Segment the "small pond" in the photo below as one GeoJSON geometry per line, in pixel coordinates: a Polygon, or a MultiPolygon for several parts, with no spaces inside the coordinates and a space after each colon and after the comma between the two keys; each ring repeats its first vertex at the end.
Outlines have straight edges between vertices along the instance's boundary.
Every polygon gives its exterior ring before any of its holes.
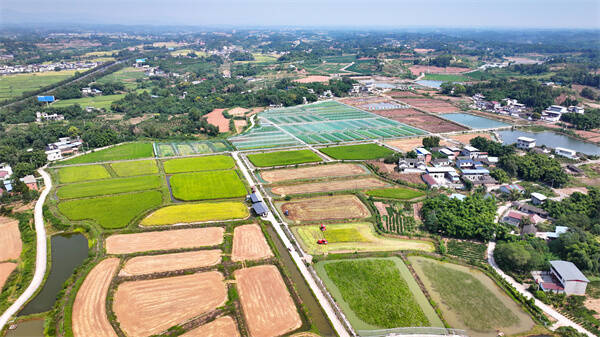
{"type": "Polygon", "coordinates": [[[484,129],[504,127],[510,126],[510,124],[505,123],[495,120],[487,118],[464,113],[448,113],[446,114],[440,114],[440,116],[444,118],[458,123],[464,125],[473,129],[484,129]]]}
{"type": "Polygon", "coordinates": [[[498,132],[504,144],[511,144],[516,143],[519,137],[527,137],[536,139],[536,146],[546,145],[548,147],[553,148],[560,147],[575,150],[575,151],[590,155],[600,155],[600,146],[591,143],[587,143],[580,140],[550,131],[538,132],[537,133],[518,130],[507,130],[498,132]]]}
{"type": "Polygon", "coordinates": [[[423,86],[432,88],[439,89],[444,82],[445,81],[429,80],[419,80],[415,82],[423,86]]]}

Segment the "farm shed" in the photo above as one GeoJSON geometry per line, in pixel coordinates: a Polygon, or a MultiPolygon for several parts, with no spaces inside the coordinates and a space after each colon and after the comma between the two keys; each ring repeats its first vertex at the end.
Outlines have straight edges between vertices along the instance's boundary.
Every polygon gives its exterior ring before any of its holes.
{"type": "Polygon", "coordinates": [[[264,216],[268,214],[268,209],[265,204],[261,201],[260,202],[254,203],[252,206],[252,208],[257,215],[264,216]]]}

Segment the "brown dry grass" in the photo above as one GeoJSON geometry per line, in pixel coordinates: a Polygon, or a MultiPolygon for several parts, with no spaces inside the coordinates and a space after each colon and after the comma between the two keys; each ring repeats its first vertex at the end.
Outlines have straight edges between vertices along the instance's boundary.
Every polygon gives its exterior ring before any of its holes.
{"type": "Polygon", "coordinates": [[[175,230],[148,232],[129,234],[119,234],[110,236],[106,240],[106,250],[108,254],[127,254],[137,252],[160,250],[171,250],[185,248],[191,248],[217,245],[222,243],[224,229],[221,227],[208,227],[204,228],[196,228],[175,230]]]}
{"type": "Polygon", "coordinates": [[[10,262],[5,262],[7,263],[0,263],[0,290],[1,290],[9,276],[14,270],[18,264],[10,262]]]}
{"type": "Polygon", "coordinates": [[[483,137],[487,139],[492,140],[492,137],[490,133],[468,133],[466,134],[462,134],[452,135],[448,137],[461,143],[466,145],[469,144],[470,140],[477,137],[483,137]]]}
{"type": "Polygon", "coordinates": [[[118,269],[119,263],[119,258],[110,258],[102,261],[92,269],[87,276],[78,292],[73,306],[72,321],[72,326],[74,337],[87,337],[91,336],[100,337],[116,337],[117,335],[108,320],[106,312],[106,298],[111,279],[118,269]]]}
{"type": "Polygon", "coordinates": [[[259,225],[255,224],[237,226],[234,230],[232,254],[232,261],[237,262],[247,260],[258,260],[274,256],[273,255],[259,225]]]}
{"type": "Polygon", "coordinates": [[[205,115],[207,119],[208,123],[209,123],[218,127],[219,128],[219,132],[228,132],[229,130],[229,119],[225,118],[222,113],[225,109],[214,109],[213,111],[205,115]]]}
{"type": "Polygon", "coordinates": [[[234,123],[236,130],[237,133],[240,133],[247,124],[247,121],[245,120],[234,120],[234,123]]]}
{"type": "Polygon", "coordinates": [[[419,109],[430,112],[435,113],[443,113],[456,112],[460,109],[445,101],[426,98],[402,98],[401,101],[419,109]]]}
{"type": "Polygon", "coordinates": [[[289,212],[288,218],[292,220],[299,221],[337,220],[342,219],[352,219],[368,217],[370,214],[365,205],[354,195],[339,195],[305,199],[283,203],[281,209],[289,212]]]}
{"type": "Polygon", "coordinates": [[[469,130],[467,128],[460,125],[435,116],[430,115],[414,109],[394,109],[392,110],[376,110],[372,112],[378,115],[392,119],[433,133],[440,133],[469,130]]]}
{"type": "Polygon", "coordinates": [[[412,65],[409,69],[413,75],[418,75],[422,73],[441,74],[457,74],[466,72],[472,69],[467,68],[459,67],[442,67],[422,65],[412,65]]]}
{"type": "Polygon", "coordinates": [[[240,335],[238,331],[237,326],[234,320],[229,316],[225,316],[217,318],[213,321],[191,330],[183,334],[179,337],[239,337],[240,335]]]}
{"type": "Polygon", "coordinates": [[[265,171],[261,171],[261,176],[264,180],[272,183],[290,180],[309,179],[315,179],[327,177],[338,177],[358,175],[367,173],[364,168],[356,164],[335,164],[333,165],[324,165],[310,166],[292,169],[281,169],[265,171]]]}
{"type": "Polygon", "coordinates": [[[187,269],[197,268],[211,266],[218,264],[221,260],[221,250],[218,249],[214,250],[205,250],[170,254],[141,256],[135,257],[127,261],[119,274],[121,276],[127,276],[140,275],[187,269]]]}
{"type": "Polygon", "coordinates": [[[4,261],[14,259],[18,259],[21,253],[22,247],[22,243],[19,229],[18,224],[18,220],[12,218],[4,217],[0,217],[0,261],[4,261]]]}
{"type": "Polygon", "coordinates": [[[269,265],[263,265],[254,267],[236,270],[234,273],[245,319],[247,323],[250,336],[256,337],[263,336],[279,336],[290,332],[300,327],[302,322],[295,306],[281,275],[275,266],[269,265]]]}
{"type": "Polygon", "coordinates": [[[125,282],[119,285],[114,296],[113,309],[123,331],[129,336],[147,336],[160,333],[173,326],[210,311],[224,304],[227,298],[227,290],[221,273],[214,271],[202,273],[148,280],[125,282]]]}
{"type": "Polygon", "coordinates": [[[307,77],[294,80],[294,82],[301,83],[317,83],[315,82],[324,83],[328,83],[330,78],[329,76],[311,75],[312,76],[307,76],[307,77]]]}
{"type": "MultiPolygon", "coordinates": [[[[422,142],[424,137],[418,137],[416,138],[408,138],[393,140],[385,141],[385,144],[387,144],[398,149],[403,152],[408,152],[413,150],[418,147],[422,147],[423,146],[422,142]]],[[[450,145],[446,140],[440,140],[440,146],[445,146],[450,145]]]]}
{"type": "Polygon", "coordinates": [[[243,116],[250,110],[245,108],[240,107],[236,107],[228,110],[228,114],[229,114],[233,116],[243,116]]]}
{"type": "Polygon", "coordinates": [[[280,195],[287,195],[322,192],[349,190],[358,190],[384,187],[389,185],[386,182],[372,177],[362,178],[347,180],[339,180],[320,182],[291,185],[279,186],[271,188],[272,193],[280,195]]]}

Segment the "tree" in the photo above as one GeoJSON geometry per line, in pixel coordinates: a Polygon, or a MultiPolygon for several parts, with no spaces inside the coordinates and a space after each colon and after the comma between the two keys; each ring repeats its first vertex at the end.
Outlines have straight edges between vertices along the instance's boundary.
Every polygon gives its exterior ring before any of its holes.
{"type": "Polygon", "coordinates": [[[68,133],[71,138],[75,138],[79,137],[80,132],[78,128],[75,126],[70,126],[68,130],[68,133]]]}
{"type": "Polygon", "coordinates": [[[502,183],[509,183],[510,181],[510,177],[507,172],[500,168],[495,168],[490,171],[490,176],[491,176],[499,182],[502,183]]]}
{"type": "Polygon", "coordinates": [[[596,94],[592,89],[585,87],[584,87],[580,93],[581,96],[592,100],[596,100],[597,99],[597,95],[596,94]]]}
{"type": "Polygon", "coordinates": [[[440,142],[440,138],[436,136],[429,136],[431,137],[427,137],[423,138],[422,143],[425,148],[431,148],[438,147],[440,142]]]}

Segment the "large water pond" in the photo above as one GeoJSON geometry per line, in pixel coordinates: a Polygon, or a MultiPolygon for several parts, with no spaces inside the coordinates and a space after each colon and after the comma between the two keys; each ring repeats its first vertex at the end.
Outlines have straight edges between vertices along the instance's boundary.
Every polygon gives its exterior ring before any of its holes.
{"type": "Polygon", "coordinates": [[[552,132],[553,131],[536,132],[538,133],[516,130],[514,131],[510,130],[498,132],[504,144],[511,144],[517,142],[518,137],[527,137],[536,139],[536,146],[546,145],[548,147],[553,148],[560,147],[575,150],[575,151],[590,155],[600,155],[600,146],[593,144],[584,142],[574,138],[552,132]]]}
{"type": "Polygon", "coordinates": [[[484,129],[504,127],[510,126],[510,124],[505,123],[495,120],[469,114],[461,113],[449,113],[447,114],[440,114],[440,116],[444,118],[458,123],[464,125],[473,129],[484,129]]]}
{"type": "Polygon", "coordinates": [[[444,81],[428,80],[419,80],[415,82],[421,85],[427,87],[438,89],[440,89],[441,85],[445,82],[444,81]]]}
{"type": "Polygon", "coordinates": [[[6,337],[42,337],[44,336],[43,332],[44,328],[44,320],[40,319],[32,320],[20,323],[17,324],[17,328],[13,330],[9,330],[6,335],[6,337]]]}
{"type": "Polygon", "coordinates": [[[34,299],[25,306],[23,310],[19,313],[20,316],[44,312],[50,310],[53,306],[56,300],[57,295],[61,290],[65,281],[71,276],[75,268],[81,265],[84,260],[88,257],[88,242],[84,235],[80,234],[72,234],[70,235],[56,235],[51,238],[51,255],[52,261],[49,275],[42,289],[34,299]]]}

